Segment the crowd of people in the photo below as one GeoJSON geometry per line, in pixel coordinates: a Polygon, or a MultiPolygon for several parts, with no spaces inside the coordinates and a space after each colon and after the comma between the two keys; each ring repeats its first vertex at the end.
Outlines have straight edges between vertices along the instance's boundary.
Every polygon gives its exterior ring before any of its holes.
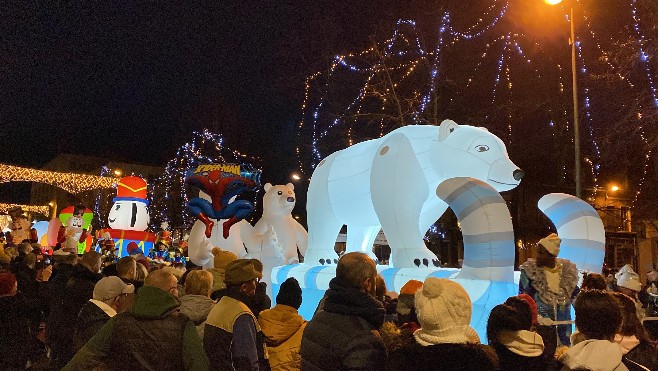
{"type": "Polygon", "coordinates": [[[262,278],[263,266],[257,259],[240,259],[230,252],[214,249],[214,268],[205,270],[190,264],[185,271],[171,267],[152,266],[129,255],[104,268],[101,254],[91,250],[80,256],[57,250],[50,265],[37,244],[23,243],[0,251],[0,370],[36,369],[75,370],[506,370],[658,370],[658,344],[640,320],[649,310],[641,298],[655,287],[658,278],[650,274],[646,287],[629,265],[620,270],[614,279],[595,273],[585,274],[578,288],[578,273],[570,262],[558,258],[560,240],[555,234],[539,241],[538,258],[522,265],[519,294],[492,308],[483,340],[471,326],[472,304],[467,292],[458,282],[429,276],[423,281],[409,280],[398,293],[389,292],[373,261],[367,254],[352,252],[340,257],[335,275],[311,320],[307,321],[297,312],[303,301],[301,285],[292,277],[281,283],[273,305],[262,278]],[[575,331],[571,332],[571,304],[575,311],[575,331]]]}

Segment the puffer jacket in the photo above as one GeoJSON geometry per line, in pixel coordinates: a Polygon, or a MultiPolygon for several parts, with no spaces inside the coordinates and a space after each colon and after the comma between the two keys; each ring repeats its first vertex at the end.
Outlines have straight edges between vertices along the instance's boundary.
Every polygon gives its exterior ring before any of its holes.
{"type": "Polygon", "coordinates": [[[188,294],[179,298],[180,304],[180,312],[190,318],[194,323],[200,338],[203,339],[204,335],[205,322],[210,311],[212,309],[216,302],[211,299],[207,296],[188,294]]]}
{"type": "Polygon", "coordinates": [[[301,345],[302,336],[307,323],[298,313],[296,309],[287,305],[277,304],[274,308],[262,311],[258,319],[262,330],[266,338],[266,344],[268,349],[270,366],[272,370],[288,371],[299,370],[301,359],[299,354],[301,345]]]}
{"type": "Polygon", "coordinates": [[[318,311],[308,324],[304,331],[300,353],[302,360],[301,369],[310,371],[321,370],[340,370],[349,369],[372,370],[384,370],[387,360],[387,354],[382,338],[378,331],[382,326],[385,315],[383,304],[370,295],[352,287],[338,278],[333,278],[330,283],[324,302],[323,309],[318,311]]]}

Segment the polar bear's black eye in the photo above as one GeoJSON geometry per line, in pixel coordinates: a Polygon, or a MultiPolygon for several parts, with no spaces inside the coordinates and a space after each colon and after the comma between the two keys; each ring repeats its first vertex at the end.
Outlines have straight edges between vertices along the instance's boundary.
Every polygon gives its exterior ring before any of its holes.
{"type": "Polygon", "coordinates": [[[489,150],[489,147],[486,145],[477,145],[476,148],[477,151],[480,152],[485,152],[489,150]]]}
{"type": "Polygon", "coordinates": [[[277,193],[278,195],[282,195],[282,191],[278,191],[277,193]]]}

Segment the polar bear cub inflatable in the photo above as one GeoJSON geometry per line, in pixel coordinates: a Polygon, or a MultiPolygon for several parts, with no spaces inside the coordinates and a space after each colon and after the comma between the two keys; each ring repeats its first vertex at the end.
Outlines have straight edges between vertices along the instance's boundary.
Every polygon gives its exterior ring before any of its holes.
{"type": "Polygon", "coordinates": [[[307,205],[309,234],[305,263],[316,265],[334,264],[338,261],[333,247],[342,225],[347,224],[347,251],[360,251],[372,254],[372,246],[377,233],[382,229],[391,248],[391,266],[402,268],[439,266],[438,258],[426,248],[423,238],[427,230],[447,209],[448,205],[437,196],[436,188],[444,180],[456,177],[471,177],[486,182],[499,192],[512,189],[518,185],[524,173],[509,159],[504,142],[484,128],[462,125],[446,119],[439,126],[427,125],[411,125],[400,128],[380,138],[360,143],[332,154],[320,162],[313,173],[309,188],[307,205]]]}
{"type": "Polygon", "coordinates": [[[292,217],[291,213],[295,206],[296,200],[293,183],[289,183],[285,185],[273,185],[269,183],[264,185],[265,193],[263,197],[263,217],[255,224],[255,228],[258,233],[265,233],[271,225],[278,238],[281,247],[283,251],[283,264],[291,264],[299,262],[298,255],[298,248],[300,253],[303,257],[307,249],[308,233],[300,223],[292,217]]]}

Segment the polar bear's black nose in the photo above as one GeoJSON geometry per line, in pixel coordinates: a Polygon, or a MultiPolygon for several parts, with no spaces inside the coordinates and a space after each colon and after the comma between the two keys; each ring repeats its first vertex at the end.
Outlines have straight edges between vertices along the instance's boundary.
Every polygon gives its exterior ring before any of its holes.
{"type": "Polygon", "coordinates": [[[519,169],[518,169],[513,172],[513,178],[518,181],[520,181],[523,177],[525,174],[525,172],[519,169]]]}
{"type": "Polygon", "coordinates": [[[293,202],[295,201],[294,197],[288,197],[287,200],[289,202],[293,202]]]}

